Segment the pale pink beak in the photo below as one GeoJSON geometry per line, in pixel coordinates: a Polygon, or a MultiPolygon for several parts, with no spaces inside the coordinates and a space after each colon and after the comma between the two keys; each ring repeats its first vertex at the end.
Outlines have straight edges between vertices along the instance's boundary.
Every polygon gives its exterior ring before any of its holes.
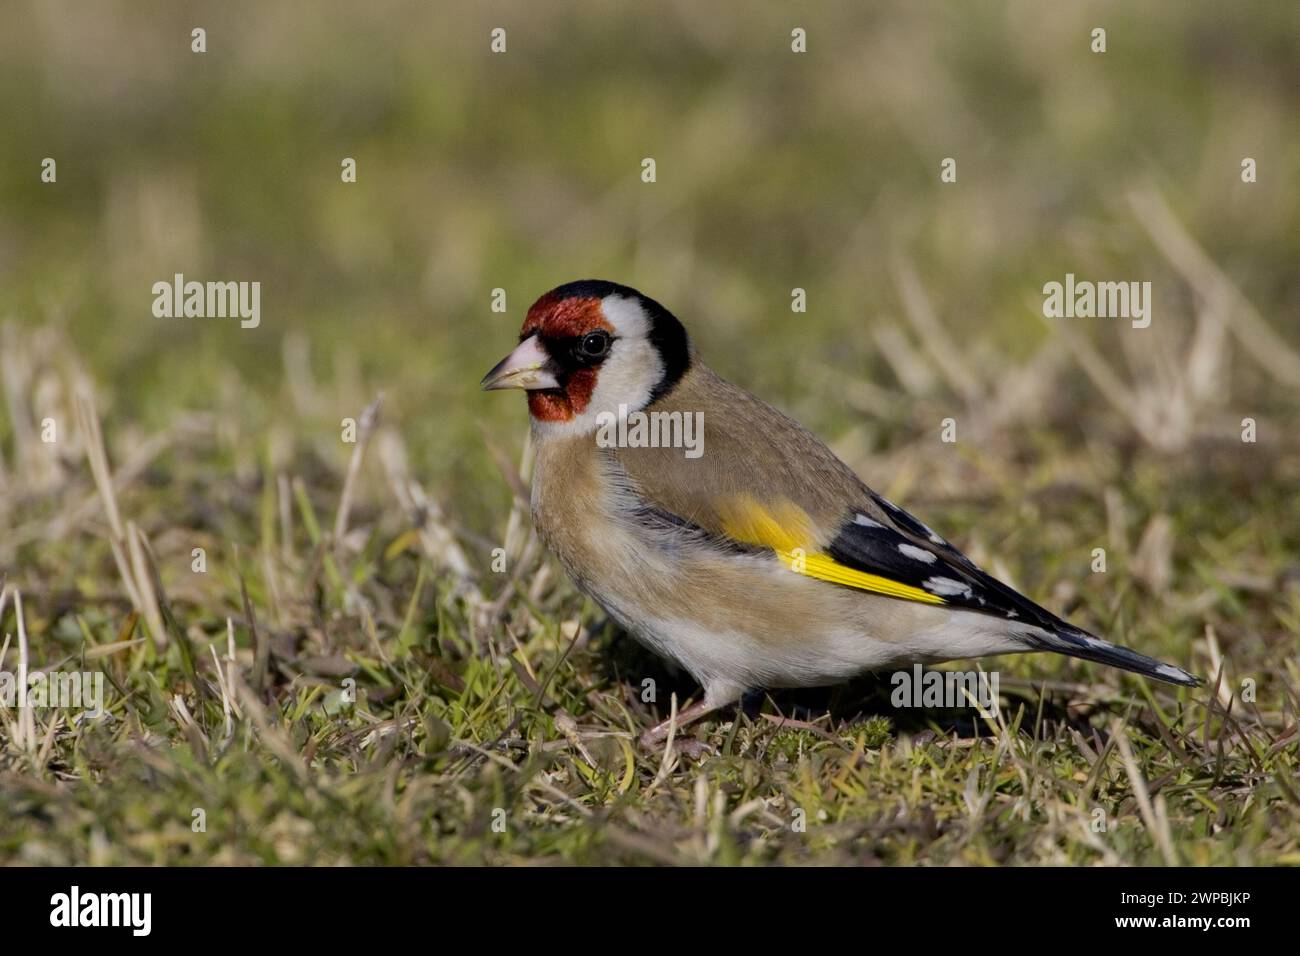
{"type": "Polygon", "coordinates": [[[518,388],[528,390],[537,390],[558,388],[560,384],[555,374],[556,368],[554,361],[541,344],[537,336],[533,335],[521,341],[518,347],[488,372],[480,384],[484,390],[518,388]]]}

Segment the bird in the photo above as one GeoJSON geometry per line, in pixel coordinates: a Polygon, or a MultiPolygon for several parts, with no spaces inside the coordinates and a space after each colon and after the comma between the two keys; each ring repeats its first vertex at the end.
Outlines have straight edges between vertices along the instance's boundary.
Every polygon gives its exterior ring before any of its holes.
{"type": "Polygon", "coordinates": [[[1201,678],[1075,627],[988,573],[919,519],[873,490],[821,440],[784,413],[719,376],[704,363],[682,323],[665,306],[628,286],[589,278],[560,285],[540,297],[527,311],[517,347],[486,374],[481,388],[525,390],[535,451],[530,504],[535,529],[577,587],[638,641],[688,671],[703,689],[700,699],[639,736],[642,746],[655,748],[685,725],[759,690],[834,685],[868,672],[1020,652],[1054,652],[1115,667],[1174,685],[1200,686],[1201,678]]]}

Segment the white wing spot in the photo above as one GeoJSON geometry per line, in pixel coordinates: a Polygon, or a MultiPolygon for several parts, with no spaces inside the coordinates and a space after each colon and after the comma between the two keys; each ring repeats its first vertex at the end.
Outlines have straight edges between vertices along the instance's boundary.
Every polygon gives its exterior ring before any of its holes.
{"type": "Polygon", "coordinates": [[[898,550],[905,556],[918,561],[928,564],[932,564],[937,560],[937,556],[931,552],[913,545],[904,543],[898,545],[898,550]]]}
{"type": "Polygon", "coordinates": [[[922,586],[928,591],[938,596],[944,597],[949,596],[961,596],[968,599],[972,596],[972,590],[970,585],[948,577],[937,576],[927,579],[922,586]]]}
{"type": "Polygon", "coordinates": [[[1179,680],[1185,680],[1191,676],[1181,669],[1171,665],[1165,664],[1160,664],[1157,668],[1157,672],[1169,677],[1179,680]]]}
{"type": "Polygon", "coordinates": [[[870,528],[883,528],[884,525],[862,514],[856,514],[854,520],[855,524],[870,528]]]}

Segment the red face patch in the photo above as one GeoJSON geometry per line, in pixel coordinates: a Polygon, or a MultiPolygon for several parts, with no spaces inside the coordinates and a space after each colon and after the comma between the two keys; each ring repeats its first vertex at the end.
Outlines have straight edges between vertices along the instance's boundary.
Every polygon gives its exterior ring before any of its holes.
{"type": "MultiPolygon", "coordinates": [[[[537,300],[529,310],[521,330],[524,337],[537,332],[543,340],[554,341],[576,338],[598,329],[613,333],[613,328],[603,315],[600,299],[592,297],[574,297],[558,299],[548,294],[537,300]]],[[[567,421],[586,410],[598,378],[598,367],[585,367],[570,371],[562,389],[529,391],[528,400],[531,415],[540,421],[557,422],[567,421]]]]}
{"type": "Polygon", "coordinates": [[[574,297],[557,299],[548,294],[537,300],[529,310],[521,331],[524,336],[538,331],[544,338],[557,339],[579,336],[597,329],[613,332],[613,328],[604,318],[600,299],[574,297]]]}

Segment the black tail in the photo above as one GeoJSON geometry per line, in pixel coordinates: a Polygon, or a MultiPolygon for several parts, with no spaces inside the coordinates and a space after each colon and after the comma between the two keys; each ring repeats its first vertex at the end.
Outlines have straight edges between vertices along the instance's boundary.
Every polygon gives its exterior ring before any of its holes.
{"type": "Polygon", "coordinates": [[[1051,651],[1119,668],[1171,684],[1193,687],[1202,685],[1205,681],[1177,667],[1148,657],[1125,647],[1108,642],[1062,622],[1063,627],[1049,632],[1036,628],[1033,633],[1026,635],[1028,641],[1035,649],[1051,651]]]}

